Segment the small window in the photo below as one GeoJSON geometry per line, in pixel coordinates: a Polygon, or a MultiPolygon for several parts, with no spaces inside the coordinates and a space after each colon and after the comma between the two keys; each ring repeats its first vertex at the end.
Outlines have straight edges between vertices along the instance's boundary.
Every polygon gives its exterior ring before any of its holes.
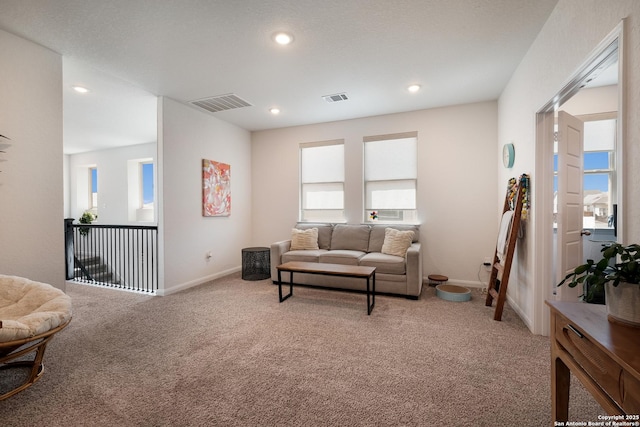
{"type": "Polygon", "coordinates": [[[146,208],[153,209],[154,205],[154,167],[153,163],[149,162],[141,163],[141,184],[142,188],[140,193],[141,195],[140,208],[146,208]]]}
{"type": "Polygon", "coordinates": [[[366,222],[378,221],[399,223],[404,222],[415,223],[417,219],[416,201],[417,197],[417,133],[371,137],[364,138],[364,191],[365,207],[364,218],[366,222]]]}
{"type": "Polygon", "coordinates": [[[300,221],[309,222],[344,222],[344,145],[343,140],[300,144],[300,221]]]}
{"type": "Polygon", "coordinates": [[[128,159],[128,219],[132,222],[154,222],[155,214],[155,165],[152,158],[128,159]]]}
{"type": "Polygon", "coordinates": [[[89,192],[90,190],[89,199],[89,209],[92,213],[97,214],[98,204],[98,172],[96,167],[90,167],[89,170],[89,192]]]}

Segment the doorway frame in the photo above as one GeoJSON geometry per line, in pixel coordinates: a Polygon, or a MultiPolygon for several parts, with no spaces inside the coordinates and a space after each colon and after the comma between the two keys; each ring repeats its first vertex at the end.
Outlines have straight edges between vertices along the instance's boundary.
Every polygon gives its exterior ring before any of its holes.
{"type": "Polygon", "coordinates": [[[533,212],[537,219],[534,232],[535,240],[535,267],[533,273],[534,285],[534,312],[533,333],[549,336],[549,311],[544,301],[556,299],[548,283],[554,283],[556,279],[553,275],[553,234],[549,231],[553,231],[553,180],[547,178],[553,175],[554,113],[561,105],[579,91],[590,75],[616,50],[618,58],[618,117],[616,131],[616,158],[618,198],[617,241],[624,241],[624,195],[623,178],[625,174],[623,169],[624,123],[626,99],[624,91],[625,84],[624,77],[624,22],[624,18],[598,45],[555,95],[535,113],[535,175],[540,178],[533,190],[535,202],[533,212]]]}

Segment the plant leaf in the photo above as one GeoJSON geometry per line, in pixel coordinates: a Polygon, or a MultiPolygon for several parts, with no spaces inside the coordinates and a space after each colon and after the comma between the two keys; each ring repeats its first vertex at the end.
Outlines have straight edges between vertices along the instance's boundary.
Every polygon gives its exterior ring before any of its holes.
{"type": "Polygon", "coordinates": [[[575,268],[574,272],[567,276],[567,278],[571,275],[575,274],[577,275],[582,274],[589,270],[590,265],[586,264],[584,264],[575,268]]]}
{"type": "Polygon", "coordinates": [[[603,271],[608,267],[609,263],[609,259],[605,258],[603,258],[603,259],[599,261],[596,267],[597,270],[602,271],[603,271]]]}
{"type": "Polygon", "coordinates": [[[603,249],[603,257],[607,259],[609,259],[615,256],[618,252],[618,248],[616,245],[612,245],[608,247],[605,247],[605,249],[603,249]]]}

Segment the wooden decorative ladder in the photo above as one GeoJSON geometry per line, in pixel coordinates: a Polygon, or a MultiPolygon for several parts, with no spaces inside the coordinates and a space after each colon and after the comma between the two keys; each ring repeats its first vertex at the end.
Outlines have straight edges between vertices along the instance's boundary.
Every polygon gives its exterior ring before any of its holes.
{"type": "MultiPolygon", "coordinates": [[[[524,174],[517,183],[514,211],[510,230],[507,243],[507,249],[504,258],[504,264],[499,263],[497,244],[494,256],[491,271],[491,275],[489,280],[485,305],[490,307],[494,299],[496,300],[494,316],[494,320],[501,321],[507,290],[512,262],[519,230],[522,213],[523,201],[526,189],[528,177],[524,174]]],[[[512,190],[511,185],[507,189],[503,210],[503,214],[511,209],[510,194],[512,190]]]]}

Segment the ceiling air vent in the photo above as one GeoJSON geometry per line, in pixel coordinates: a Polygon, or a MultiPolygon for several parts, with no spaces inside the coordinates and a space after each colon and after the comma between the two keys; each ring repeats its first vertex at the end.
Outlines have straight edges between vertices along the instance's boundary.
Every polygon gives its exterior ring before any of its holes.
{"type": "Polygon", "coordinates": [[[345,101],[349,99],[346,93],[338,93],[340,94],[326,95],[321,97],[327,102],[330,103],[345,101]]]}
{"type": "Polygon", "coordinates": [[[190,104],[213,113],[228,110],[252,106],[251,104],[234,94],[226,94],[193,101],[190,101],[190,104]]]}

